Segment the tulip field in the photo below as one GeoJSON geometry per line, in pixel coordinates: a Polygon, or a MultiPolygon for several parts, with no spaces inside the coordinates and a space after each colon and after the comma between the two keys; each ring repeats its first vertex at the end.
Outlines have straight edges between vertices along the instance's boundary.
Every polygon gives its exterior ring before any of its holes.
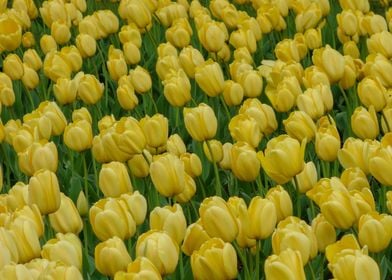
{"type": "Polygon", "coordinates": [[[384,280],[392,277],[392,0],[90,0],[0,0],[0,280],[159,279],[324,280],[384,280]]]}

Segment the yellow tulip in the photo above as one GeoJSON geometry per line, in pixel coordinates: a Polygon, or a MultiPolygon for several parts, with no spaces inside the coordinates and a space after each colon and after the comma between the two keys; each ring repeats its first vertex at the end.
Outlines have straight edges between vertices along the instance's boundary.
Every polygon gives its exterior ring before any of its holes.
{"type": "Polygon", "coordinates": [[[210,22],[205,22],[198,31],[198,36],[200,41],[205,49],[209,52],[217,52],[222,49],[224,43],[228,38],[228,32],[223,22],[209,21],[210,22]]]}
{"type": "Polygon", "coordinates": [[[275,203],[268,199],[264,199],[259,196],[254,196],[251,201],[248,208],[248,213],[250,221],[251,221],[249,231],[249,237],[259,240],[262,239],[267,239],[271,235],[275,228],[277,221],[277,212],[275,203]]]}
{"type": "Polygon", "coordinates": [[[204,93],[211,97],[217,96],[223,92],[224,86],[224,79],[223,72],[220,65],[216,62],[210,59],[196,67],[195,72],[195,79],[197,83],[200,87],[204,93]]]}
{"type": "Polygon", "coordinates": [[[244,142],[238,142],[231,146],[229,153],[230,153],[230,168],[235,176],[239,179],[243,181],[250,182],[256,180],[257,176],[259,176],[260,170],[260,162],[255,151],[253,147],[251,147],[248,143],[244,142]]]}
{"type": "Polygon", "coordinates": [[[155,266],[148,258],[144,257],[137,257],[135,260],[128,264],[126,272],[122,271],[118,271],[114,276],[114,280],[124,280],[134,279],[157,280],[161,280],[162,278],[159,272],[155,266]]]}
{"type": "Polygon", "coordinates": [[[313,64],[319,67],[327,74],[329,79],[332,84],[338,81],[343,78],[344,72],[344,67],[345,61],[343,56],[337,51],[332,48],[328,45],[324,48],[318,49],[314,51],[312,58],[313,64]]]}
{"type": "Polygon", "coordinates": [[[168,119],[164,115],[160,114],[156,114],[151,117],[146,116],[139,121],[140,125],[146,137],[147,145],[153,148],[157,148],[165,145],[167,141],[168,135],[168,119]]]}
{"type": "Polygon", "coordinates": [[[133,70],[129,70],[129,74],[132,84],[134,88],[137,93],[144,93],[148,91],[152,88],[152,82],[151,77],[148,71],[140,66],[139,65],[133,70]]]}
{"type": "Polygon", "coordinates": [[[63,136],[66,146],[75,151],[80,152],[85,150],[91,148],[92,144],[92,140],[93,136],[91,124],[85,120],[81,120],[70,124],[65,128],[63,136]]]}
{"type": "Polygon", "coordinates": [[[29,221],[19,221],[12,223],[10,227],[10,231],[15,242],[19,257],[19,263],[25,263],[31,260],[40,256],[41,248],[39,241],[39,237],[37,233],[34,228],[29,221]]]}
{"type": "Polygon", "coordinates": [[[103,94],[104,90],[104,86],[96,77],[96,76],[89,74],[84,74],[80,79],[77,93],[79,98],[85,103],[90,105],[93,104],[97,103],[101,98],[103,94]]]}
{"type": "Polygon", "coordinates": [[[379,126],[375,109],[371,104],[368,110],[361,106],[356,108],[351,117],[351,126],[353,131],[359,138],[364,139],[374,139],[378,136],[379,132],[379,126]]]}
{"type": "Polygon", "coordinates": [[[235,141],[243,141],[247,143],[251,146],[255,148],[258,146],[262,138],[262,135],[257,122],[254,118],[248,115],[244,114],[238,114],[231,119],[229,123],[229,130],[232,137],[235,141]]]}
{"type": "Polygon", "coordinates": [[[147,211],[147,203],[146,198],[137,191],[136,191],[131,194],[127,193],[123,194],[119,197],[119,199],[125,202],[128,210],[131,214],[137,226],[138,225],[142,225],[146,217],[147,211]]]}
{"type": "Polygon", "coordinates": [[[182,49],[179,55],[179,61],[180,65],[186,73],[190,79],[195,77],[195,71],[196,67],[204,63],[205,62],[204,58],[200,52],[200,51],[190,45],[182,49]]]}
{"type": "Polygon", "coordinates": [[[173,71],[167,75],[165,80],[162,82],[164,86],[164,95],[167,100],[172,106],[181,107],[183,106],[191,100],[191,85],[189,79],[183,69],[179,69],[178,71],[173,71]]]}
{"type": "Polygon", "coordinates": [[[283,120],[283,124],[288,135],[300,141],[306,140],[308,142],[312,141],[315,135],[316,131],[316,126],[311,118],[306,112],[300,111],[293,111],[287,119],[283,120]]]}
{"type": "Polygon", "coordinates": [[[291,199],[289,193],[281,186],[279,185],[277,186],[269,189],[266,195],[266,198],[271,201],[272,201],[275,206],[277,222],[278,222],[288,217],[288,216],[292,216],[293,212],[292,200],[291,199]]]}
{"type": "Polygon", "coordinates": [[[289,247],[278,254],[271,255],[265,260],[264,267],[265,275],[267,280],[291,279],[304,280],[306,279],[304,270],[303,268],[304,264],[302,260],[301,254],[298,250],[294,250],[289,247]]]}
{"type": "Polygon", "coordinates": [[[332,224],[328,222],[322,214],[318,214],[312,221],[311,223],[312,229],[317,239],[317,244],[319,252],[325,252],[325,248],[329,245],[334,243],[336,240],[336,233],[335,229],[332,224]]]}
{"type": "Polygon", "coordinates": [[[203,141],[208,140],[215,137],[217,129],[217,119],[213,110],[209,105],[202,103],[197,106],[199,107],[189,108],[184,108],[183,112],[184,114],[184,118],[185,126],[188,132],[194,140],[199,141],[203,141]]]}
{"type": "Polygon", "coordinates": [[[345,169],[341,174],[340,178],[342,183],[346,186],[348,190],[354,190],[354,189],[358,190],[362,190],[362,188],[370,188],[369,182],[367,178],[365,173],[358,167],[351,167],[346,169],[345,169]]]}
{"type": "Polygon", "coordinates": [[[120,162],[115,161],[105,164],[103,164],[99,174],[99,181],[98,183],[99,187],[106,197],[117,197],[124,193],[132,192],[132,186],[130,178],[125,164],[120,162]]]}

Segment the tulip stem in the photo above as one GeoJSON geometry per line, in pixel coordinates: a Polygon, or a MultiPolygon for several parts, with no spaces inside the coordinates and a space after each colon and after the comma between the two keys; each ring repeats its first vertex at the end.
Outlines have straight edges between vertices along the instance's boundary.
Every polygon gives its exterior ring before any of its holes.
{"type": "Polygon", "coordinates": [[[155,113],[159,113],[158,109],[153,97],[152,90],[151,88],[148,92],[148,94],[152,102],[155,112],[155,113]]]}
{"type": "Polygon", "coordinates": [[[232,120],[231,119],[231,116],[228,108],[224,100],[222,95],[220,95],[220,100],[223,106],[225,112],[227,116],[228,121],[232,120]]]}
{"type": "Polygon", "coordinates": [[[302,211],[301,207],[300,198],[301,194],[298,187],[297,177],[295,175],[292,181],[296,192],[296,202],[297,212],[296,216],[300,218],[301,218],[301,209],[302,211]]]}
{"type": "Polygon", "coordinates": [[[84,176],[84,190],[87,202],[88,207],[89,205],[89,201],[88,184],[88,172],[87,168],[86,153],[84,153],[82,154],[83,160],[84,176]]]}
{"type": "Polygon", "coordinates": [[[258,190],[261,196],[262,195],[263,197],[264,193],[264,189],[260,176],[260,174],[259,174],[256,179],[256,183],[259,190],[258,190]]]}
{"type": "MultiPolygon", "coordinates": [[[[216,182],[215,183],[215,187],[216,195],[222,197],[222,189],[220,180],[219,171],[217,165],[217,164],[213,159],[212,164],[213,162],[213,167],[215,175],[216,182]]],[[[206,141],[207,146],[210,154],[212,156],[213,154],[212,149],[210,145],[209,141],[206,141]]]]}
{"type": "Polygon", "coordinates": [[[260,276],[260,254],[261,240],[257,240],[256,243],[256,279],[260,279],[259,274],[260,276]]]}
{"type": "Polygon", "coordinates": [[[239,246],[236,240],[235,242],[234,240],[233,244],[237,252],[243,266],[245,274],[245,279],[251,279],[249,270],[247,262],[245,257],[243,253],[241,248],[239,246]]]}
{"type": "Polygon", "coordinates": [[[84,248],[85,250],[87,256],[88,254],[88,238],[87,227],[88,223],[88,219],[87,216],[84,220],[83,218],[83,224],[84,222],[83,229],[84,248]]]}

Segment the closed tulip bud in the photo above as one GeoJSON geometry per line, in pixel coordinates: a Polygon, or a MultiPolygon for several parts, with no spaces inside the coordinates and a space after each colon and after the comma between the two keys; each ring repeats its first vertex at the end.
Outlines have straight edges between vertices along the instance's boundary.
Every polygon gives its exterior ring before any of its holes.
{"type": "Polygon", "coordinates": [[[172,134],[168,139],[166,144],[168,152],[173,154],[179,157],[183,154],[186,153],[186,147],[180,135],[176,134],[172,134]]]}
{"type": "Polygon", "coordinates": [[[89,111],[86,107],[82,107],[79,109],[77,109],[72,112],[72,121],[75,122],[84,120],[91,124],[92,123],[92,119],[91,115],[89,111]]]}
{"type": "Polygon", "coordinates": [[[327,75],[331,83],[339,81],[343,77],[344,73],[344,67],[345,61],[343,56],[337,51],[332,48],[328,45],[324,48],[315,50],[312,57],[313,64],[323,69],[327,75]]]}
{"type": "Polygon", "coordinates": [[[171,72],[176,72],[180,70],[181,69],[177,55],[163,55],[165,56],[159,56],[156,65],[156,71],[158,75],[159,79],[163,81],[169,78],[171,72]]]}
{"type": "Polygon", "coordinates": [[[195,79],[197,83],[203,91],[205,93],[209,96],[212,97],[216,96],[222,93],[224,88],[224,78],[222,70],[218,63],[211,60],[209,60],[195,68],[195,79]]]}
{"type": "Polygon", "coordinates": [[[55,96],[57,101],[62,105],[69,104],[75,101],[76,100],[78,85],[75,80],[71,80],[67,78],[58,78],[56,82],[53,87],[54,94],[55,96]]]}
{"type": "Polygon", "coordinates": [[[61,193],[61,200],[59,209],[55,212],[49,215],[50,223],[52,227],[56,232],[65,233],[71,232],[72,233],[79,234],[83,227],[83,223],[78,211],[74,203],[70,198],[65,195],[61,193]]]}
{"type": "Polygon", "coordinates": [[[93,104],[97,103],[101,98],[103,94],[104,88],[104,87],[103,83],[100,83],[98,79],[93,75],[87,74],[85,74],[80,80],[78,88],[78,97],[85,103],[90,105],[93,104]]]}
{"type": "Polygon", "coordinates": [[[24,48],[30,48],[34,46],[35,44],[35,39],[33,33],[29,32],[25,32],[22,37],[22,44],[24,48]]]}
{"type": "Polygon", "coordinates": [[[164,116],[160,114],[156,114],[151,117],[146,116],[140,120],[140,125],[146,137],[147,145],[154,148],[157,148],[165,145],[168,137],[168,119],[164,116]]]}
{"type": "Polygon", "coordinates": [[[191,266],[193,274],[196,279],[235,279],[238,273],[237,266],[237,257],[236,252],[234,248],[230,243],[226,243],[222,240],[218,238],[213,238],[206,241],[200,248],[200,249],[194,252],[191,257],[191,266]]]}
{"type": "Polygon", "coordinates": [[[42,66],[42,61],[40,57],[35,49],[29,49],[25,51],[23,55],[23,63],[25,64],[36,71],[38,71],[42,66]]]}
{"type": "Polygon", "coordinates": [[[296,182],[296,187],[300,193],[304,193],[313,188],[313,187],[317,182],[317,170],[315,165],[313,161],[310,161],[305,164],[303,171],[295,176],[296,182]]]}
{"type": "Polygon", "coordinates": [[[10,54],[4,59],[3,64],[3,69],[4,73],[8,75],[12,80],[21,80],[24,74],[23,64],[20,58],[15,54],[10,54]]]}
{"type": "Polygon", "coordinates": [[[387,100],[386,99],[386,95],[387,93],[385,88],[378,79],[370,77],[366,77],[358,83],[358,87],[357,89],[359,98],[362,104],[364,104],[368,109],[372,104],[376,112],[382,111],[386,104],[387,100]]]}
{"type": "Polygon", "coordinates": [[[256,120],[260,129],[263,134],[268,135],[277,129],[277,123],[275,115],[273,108],[268,105],[261,103],[258,99],[254,98],[247,98],[243,103],[238,113],[243,113],[251,117],[256,120]]]}
{"type": "Polygon", "coordinates": [[[79,196],[78,194],[77,202],[76,206],[78,211],[81,216],[86,216],[88,214],[88,210],[89,206],[88,207],[88,202],[83,191],[80,191],[79,196]]]}
{"type": "Polygon", "coordinates": [[[344,34],[348,36],[353,36],[359,32],[359,25],[358,18],[354,12],[354,10],[344,10],[336,16],[338,24],[344,34]]]}
{"type": "Polygon", "coordinates": [[[299,50],[298,45],[295,40],[291,39],[285,39],[277,43],[277,44],[274,51],[277,58],[282,61],[287,62],[294,61],[299,62],[302,58],[302,57],[299,50]]]}
{"type": "Polygon", "coordinates": [[[184,214],[180,205],[178,204],[172,205],[174,206],[157,207],[153,209],[150,214],[150,228],[154,230],[162,230],[166,232],[180,245],[185,235],[186,225],[186,220],[184,214]]]}
{"type": "Polygon", "coordinates": [[[231,33],[229,41],[232,46],[236,49],[241,47],[245,47],[250,51],[248,52],[253,53],[256,51],[257,47],[257,42],[254,33],[249,29],[239,28],[231,33]]]}
{"type": "Polygon", "coordinates": [[[278,222],[284,219],[289,216],[292,216],[293,210],[292,202],[289,194],[282,186],[278,185],[278,186],[272,188],[267,192],[266,197],[269,200],[273,202],[275,206],[277,222],[278,222]]]}
{"type": "Polygon", "coordinates": [[[29,196],[29,204],[37,204],[42,214],[47,214],[55,212],[59,209],[60,205],[60,191],[58,181],[56,175],[52,172],[48,170],[40,170],[35,173],[33,177],[30,178],[29,183],[28,198],[29,196]]]}
{"type": "Polygon", "coordinates": [[[315,140],[315,148],[317,156],[322,160],[330,162],[336,160],[338,152],[340,148],[340,136],[338,130],[334,124],[328,124],[324,126],[320,126],[317,130],[315,140]]]}
{"type": "Polygon", "coordinates": [[[165,34],[166,40],[178,48],[183,48],[189,45],[192,33],[192,29],[190,25],[188,20],[185,18],[179,18],[175,20],[174,19],[173,25],[167,29],[165,34]]]}
{"type": "Polygon", "coordinates": [[[11,264],[6,264],[0,271],[0,278],[5,279],[22,279],[31,280],[35,279],[31,271],[24,264],[20,264],[10,263],[11,264]]]}
{"type": "Polygon", "coordinates": [[[382,184],[388,186],[392,186],[392,182],[390,174],[390,165],[392,161],[392,149],[391,145],[386,147],[381,147],[376,150],[368,160],[369,160],[369,170],[372,176],[378,181],[382,184]]]}
{"type": "Polygon", "coordinates": [[[144,93],[150,90],[152,86],[152,82],[151,77],[148,71],[138,65],[134,70],[130,70],[129,74],[132,84],[134,88],[137,93],[144,93]]]}
{"type": "Polygon", "coordinates": [[[144,222],[147,212],[147,202],[144,196],[142,195],[137,191],[136,191],[131,194],[129,193],[122,194],[119,199],[123,201],[126,203],[128,210],[131,214],[136,224],[136,225],[140,225],[144,222]]]}
{"type": "Polygon", "coordinates": [[[306,279],[305,274],[303,267],[304,266],[300,252],[296,250],[292,250],[291,248],[288,248],[282,251],[281,251],[279,255],[272,255],[268,257],[265,261],[264,266],[265,275],[267,280],[276,280],[284,278],[288,278],[292,277],[293,279],[304,280],[306,279]]]}
{"type": "Polygon", "coordinates": [[[388,246],[390,242],[392,237],[391,233],[392,223],[392,216],[384,214],[379,214],[376,212],[372,212],[367,214],[362,215],[359,220],[358,227],[358,235],[359,241],[362,246],[367,246],[370,252],[377,253],[383,250],[388,246]]]}
{"type": "Polygon", "coordinates": [[[262,78],[258,73],[256,70],[251,70],[244,72],[240,77],[238,82],[240,83],[244,90],[244,95],[248,97],[253,98],[258,97],[261,93],[263,89],[263,82],[262,78]]]}
{"type": "Polygon", "coordinates": [[[166,154],[161,156],[152,162],[150,166],[150,175],[154,185],[159,193],[164,196],[169,197],[176,195],[182,192],[184,188],[184,178],[185,174],[184,165],[181,160],[177,157],[171,154],[166,154]]]}
{"type": "Polygon", "coordinates": [[[23,208],[24,206],[29,204],[28,197],[29,186],[21,182],[17,182],[8,192],[8,195],[6,196],[7,206],[10,210],[14,211],[20,208],[23,208]]]}
{"type": "Polygon", "coordinates": [[[49,52],[53,50],[57,50],[57,44],[55,40],[51,35],[46,35],[46,34],[42,36],[40,40],[40,44],[41,50],[42,50],[44,54],[48,54],[49,52]]]}
{"type": "MultiPolygon", "coordinates": [[[[149,163],[146,159],[142,154],[136,154],[138,155],[133,155],[130,160],[128,160],[127,164],[133,176],[137,178],[143,178],[148,176],[149,174],[149,167],[150,169],[149,163]]],[[[149,162],[150,161],[152,161],[152,157],[150,153],[146,150],[144,150],[143,153],[148,153],[148,158],[150,158],[149,162]]]]}
{"type": "Polygon", "coordinates": [[[230,170],[231,168],[231,151],[233,144],[228,142],[226,143],[224,143],[222,147],[223,153],[223,157],[221,161],[219,162],[219,166],[223,169],[230,170]]]}
{"type": "Polygon", "coordinates": [[[36,71],[28,66],[24,64],[23,65],[23,73],[24,73],[21,79],[25,87],[29,90],[35,89],[38,85],[39,83],[39,77],[36,71]]]}
{"type": "Polygon", "coordinates": [[[197,106],[199,107],[191,108],[184,108],[183,112],[184,114],[184,118],[185,126],[188,132],[194,140],[199,141],[203,141],[208,140],[215,137],[217,129],[217,119],[214,112],[212,108],[206,104],[202,103],[197,106]]]}
{"type": "Polygon", "coordinates": [[[63,132],[67,124],[67,121],[64,115],[64,114],[59,107],[56,102],[53,102],[45,101],[41,103],[40,104],[37,110],[44,115],[49,118],[52,126],[52,134],[56,136],[61,135],[63,132]]]}
{"type": "Polygon", "coordinates": [[[218,59],[222,60],[224,62],[228,63],[231,57],[231,51],[228,45],[225,43],[221,49],[217,54],[218,59]]]}
{"type": "Polygon", "coordinates": [[[204,141],[203,144],[203,149],[204,153],[209,161],[212,162],[218,162],[222,160],[223,156],[222,143],[219,141],[214,139],[212,140],[204,141]]]}
{"type": "Polygon", "coordinates": [[[349,190],[361,190],[364,188],[370,188],[369,182],[367,178],[365,173],[358,167],[352,167],[345,169],[341,174],[340,178],[342,182],[347,188],[349,190]]]}
{"type": "Polygon", "coordinates": [[[126,75],[128,68],[127,70],[127,65],[123,54],[121,50],[117,49],[116,49],[111,45],[109,49],[109,59],[107,62],[107,66],[109,73],[110,76],[112,80],[118,81],[119,78],[125,75],[126,75]]]}
{"type": "Polygon", "coordinates": [[[151,230],[146,232],[139,236],[136,246],[136,253],[137,257],[145,257],[149,259],[157,268],[161,275],[167,275],[172,273],[175,271],[178,261],[179,248],[175,240],[169,235],[163,231],[151,230]]]}
{"type": "Polygon", "coordinates": [[[120,41],[122,44],[126,44],[128,42],[132,43],[138,48],[140,48],[142,44],[142,40],[140,32],[136,25],[134,23],[130,23],[132,24],[124,25],[121,27],[121,31],[119,32],[118,33],[120,41]]]}
{"type": "Polygon", "coordinates": [[[373,141],[367,140],[363,141],[359,139],[350,137],[344,143],[343,147],[338,152],[338,158],[340,163],[344,168],[355,167],[359,167],[365,174],[369,174],[369,160],[373,155],[374,152],[379,148],[380,144],[378,141],[373,141]]]}
{"type": "Polygon", "coordinates": [[[35,229],[39,237],[41,237],[44,233],[45,227],[44,229],[44,224],[42,218],[41,213],[37,205],[33,204],[34,205],[25,205],[17,209],[13,214],[11,223],[17,223],[21,222],[26,221],[30,222],[31,226],[35,229]]]}
{"type": "Polygon", "coordinates": [[[346,56],[350,56],[354,59],[356,59],[360,58],[360,52],[356,43],[357,42],[351,41],[347,41],[349,42],[344,43],[343,48],[343,54],[346,56]]]}
{"type": "Polygon", "coordinates": [[[123,201],[118,199],[110,198],[106,198],[100,200],[93,205],[89,211],[89,219],[94,232],[98,239],[102,241],[116,236],[122,239],[126,239],[130,237],[135,233],[136,227],[135,221],[130,213],[127,209],[127,204],[123,201]]]}
{"type": "Polygon", "coordinates": [[[248,234],[250,238],[254,238],[259,240],[268,238],[271,235],[275,228],[277,220],[277,211],[274,203],[270,200],[266,199],[257,196],[252,199],[248,208],[248,213],[250,221],[251,221],[249,230],[249,234],[248,234]]]}
{"type": "Polygon", "coordinates": [[[19,257],[19,263],[25,263],[31,260],[40,256],[41,246],[40,246],[38,233],[34,229],[29,221],[24,221],[20,220],[22,221],[16,222],[11,224],[10,229],[9,229],[16,245],[19,257]]]}
{"type": "Polygon", "coordinates": [[[250,145],[245,142],[237,142],[231,147],[230,151],[230,155],[231,169],[233,173],[236,177],[242,181],[250,182],[256,180],[257,176],[259,176],[260,172],[260,163],[257,157],[256,151],[250,145]]]}
{"type": "Polygon", "coordinates": [[[121,107],[125,110],[131,110],[135,108],[138,104],[139,102],[132,85],[124,84],[119,86],[116,91],[117,95],[117,99],[121,107]]]}
{"type": "Polygon", "coordinates": [[[0,27],[1,31],[0,38],[0,50],[13,51],[18,48],[21,43],[22,37],[22,28],[18,22],[12,18],[7,16],[4,16],[0,21],[0,27]]]}
{"type": "Polygon", "coordinates": [[[45,57],[43,67],[45,76],[55,82],[60,78],[66,78],[70,79],[71,76],[72,68],[65,57],[60,55],[60,53],[56,52],[52,51],[54,52],[49,52],[45,57]]]}
{"type": "Polygon", "coordinates": [[[322,40],[321,29],[313,29],[315,28],[306,30],[304,34],[305,38],[305,42],[308,48],[311,49],[311,50],[320,48],[322,45],[322,40]]]}
{"type": "Polygon", "coordinates": [[[128,264],[126,272],[122,271],[118,271],[115,275],[113,280],[139,279],[154,280],[162,280],[161,275],[160,273],[155,266],[148,258],[144,257],[137,257],[134,261],[128,264]]]}
{"type": "Polygon", "coordinates": [[[147,27],[151,24],[152,19],[152,15],[150,11],[146,2],[138,0],[134,1],[124,2],[127,4],[121,5],[120,3],[119,10],[119,14],[122,18],[126,18],[128,22],[130,22],[135,23],[137,27],[141,30],[145,29],[147,27]]]}
{"type": "Polygon", "coordinates": [[[229,123],[229,130],[232,137],[235,141],[244,141],[253,147],[256,148],[259,144],[262,138],[262,135],[258,125],[257,120],[246,114],[238,114],[231,119],[229,123]]]}
{"type": "Polygon", "coordinates": [[[74,266],[81,270],[82,268],[82,245],[77,235],[71,233],[61,234],[63,233],[58,233],[55,238],[48,240],[42,248],[41,255],[42,257],[51,261],[57,261],[61,262],[66,265],[70,266],[74,266]]]}
{"type": "Polygon", "coordinates": [[[128,265],[132,260],[123,241],[116,236],[105,241],[100,243],[96,246],[94,251],[95,263],[97,270],[104,275],[113,277],[118,271],[125,271],[128,265]]]}
{"type": "Polygon", "coordinates": [[[67,147],[75,151],[80,152],[85,150],[91,148],[92,144],[92,139],[93,137],[91,124],[85,120],[81,120],[70,124],[65,128],[63,138],[65,143],[67,147]]]}
{"type": "Polygon", "coordinates": [[[283,120],[284,127],[286,132],[292,137],[300,141],[306,140],[308,142],[312,141],[315,135],[316,130],[316,126],[310,116],[306,113],[302,111],[295,111],[290,113],[289,117],[285,120],[283,120]]]}
{"type": "Polygon", "coordinates": [[[175,196],[176,201],[177,201],[180,203],[185,203],[187,202],[195,195],[196,191],[196,184],[194,180],[191,176],[186,173],[185,176],[185,181],[184,190],[179,194],[175,196]]]}
{"type": "Polygon", "coordinates": [[[188,47],[183,48],[180,53],[179,56],[179,61],[180,65],[184,70],[186,73],[190,78],[194,78],[195,74],[195,68],[200,65],[204,63],[205,61],[202,55],[199,50],[196,49],[191,46],[186,46],[188,47]]]}
{"type": "Polygon", "coordinates": [[[375,110],[373,106],[371,105],[368,110],[361,106],[356,108],[351,117],[351,124],[353,132],[361,139],[375,139],[379,134],[379,126],[375,110]]]}
{"type": "Polygon", "coordinates": [[[202,172],[202,164],[200,159],[197,154],[193,153],[185,153],[180,156],[180,160],[182,161],[184,165],[184,169],[186,173],[192,177],[192,178],[200,176],[202,172]]]}
{"type": "Polygon", "coordinates": [[[106,197],[117,197],[124,193],[132,192],[132,186],[130,178],[125,164],[120,162],[114,161],[106,164],[103,164],[101,170],[99,174],[99,187],[106,197]]]}
{"type": "MultiPolygon", "coordinates": [[[[62,48],[60,52],[60,54],[63,58],[68,64],[71,68],[72,71],[75,72],[79,71],[81,69],[83,62],[82,57],[78,49],[73,45],[69,46],[67,46],[62,48]]],[[[75,76],[74,79],[76,78],[75,76]]]]}
{"type": "Polygon", "coordinates": [[[186,230],[184,240],[181,248],[184,254],[188,255],[186,256],[191,256],[194,251],[199,250],[199,249],[203,243],[209,239],[210,239],[210,237],[203,227],[199,219],[198,221],[188,226],[186,230]]]}
{"type": "Polygon", "coordinates": [[[314,233],[317,239],[317,244],[319,252],[320,252],[324,253],[327,246],[334,243],[336,240],[336,233],[335,229],[332,224],[328,222],[322,214],[318,214],[312,221],[311,225],[314,233]]]}
{"type": "Polygon", "coordinates": [[[292,109],[296,102],[297,98],[302,92],[300,85],[296,77],[292,76],[288,76],[283,78],[283,80],[278,83],[277,88],[272,87],[267,85],[265,90],[266,94],[274,109],[278,112],[287,112],[292,109]]]}
{"type": "Polygon", "coordinates": [[[232,211],[225,201],[219,197],[215,196],[213,197],[205,198],[202,203],[199,209],[199,212],[202,225],[210,237],[218,237],[227,242],[231,242],[237,237],[238,233],[238,226],[234,215],[232,211]]]}
{"type": "Polygon", "coordinates": [[[129,64],[134,65],[139,63],[141,58],[140,50],[139,49],[134,43],[130,42],[126,42],[123,46],[124,56],[126,63],[129,64]]]}
{"type": "Polygon", "coordinates": [[[304,167],[304,153],[306,142],[299,143],[299,141],[287,135],[281,135],[270,140],[267,145],[263,155],[262,151],[258,153],[259,159],[264,170],[267,174],[270,177],[279,184],[283,184],[289,181],[294,176],[300,173],[304,167]]]}
{"type": "Polygon", "coordinates": [[[272,246],[274,254],[278,254],[283,251],[287,248],[300,251],[301,256],[304,264],[306,264],[310,259],[315,257],[318,251],[317,244],[317,240],[315,235],[310,226],[306,222],[295,216],[291,216],[280,222],[272,236],[272,246]]]}
{"type": "Polygon", "coordinates": [[[70,39],[71,37],[71,33],[69,27],[63,22],[59,21],[55,21],[51,26],[51,36],[53,37],[57,44],[62,45],[66,44],[70,39]]]}
{"type": "Polygon", "coordinates": [[[228,38],[228,32],[223,22],[209,21],[211,22],[205,22],[198,31],[198,36],[200,41],[205,49],[209,52],[218,52],[223,46],[225,42],[228,38]]]}
{"type": "Polygon", "coordinates": [[[331,265],[335,263],[339,258],[341,253],[345,251],[354,251],[359,250],[361,249],[359,244],[356,238],[353,234],[345,234],[341,239],[327,246],[325,251],[325,255],[328,261],[331,265]]]}
{"type": "Polygon", "coordinates": [[[238,83],[231,80],[226,80],[224,86],[223,92],[223,96],[225,103],[229,106],[235,106],[241,104],[242,100],[243,100],[244,92],[243,87],[238,83]]]}
{"type": "Polygon", "coordinates": [[[75,42],[76,46],[78,49],[80,53],[83,58],[94,56],[96,52],[96,41],[91,35],[87,34],[78,34],[76,37],[75,42]]]}
{"type": "Polygon", "coordinates": [[[167,75],[165,80],[161,83],[164,85],[164,95],[166,99],[172,106],[181,107],[183,106],[191,100],[191,85],[189,79],[183,69],[179,69],[178,71],[174,71],[167,75]]]}

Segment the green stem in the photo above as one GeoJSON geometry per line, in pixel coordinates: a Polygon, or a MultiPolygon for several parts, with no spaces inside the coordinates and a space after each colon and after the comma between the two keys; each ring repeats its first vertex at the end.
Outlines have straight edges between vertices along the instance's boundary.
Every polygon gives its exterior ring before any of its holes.
{"type": "Polygon", "coordinates": [[[263,185],[260,177],[261,175],[259,174],[256,179],[256,183],[259,190],[258,190],[261,195],[263,196],[265,194],[263,185]]]}
{"type": "Polygon", "coordinates": [[[219,96],[221,97],[219,97],[222,104],[228,120],[229,121],[231,120],[231,116],[228,108],[227,105],[224,100],[222,95],[219,96]]]}
{"type": "Polygon", "coordinates": [[[296,216],[300,218],[301,218],[302,206],[301,208],[300,199],[301,193],[299,191],[297,179],[294,175],[293,185],[295,189],[296,193],[296,204],[297,212],[296,216]]]}
{"type": "Polygon", "coordinates": [[[155,112],[155,113],[159,113],[157,106],[153,97],[152,90],[152,88],[148,93],[149,96],[153,105],[155,112]]]}
{"type": "Polygon", "coordinates": [[[84,247],[86,254],[87,256],[88,254],[88,237],[87,228],[88,222],[88,218],[87,216],[84,220],[83,218],[83,235],[84,247]]]}
{"type": "Polygon", "coordinates": [[[256,269],[255,267],[256,271],[256,279],[260,279],[259,274],[260,276],[260,254],[261,240],[257,240],[256,243],[256,269]]]}
{"type": "Polygon", "coordinates": [[[222,188],[220,180],[219,171],[217,165],[218,164],[214,161],[213,156],[212,150],[210,144],[208,140],[207,139],[206,143],[210,154],[212,158],[213,167],[215,175],[215,180],[216,178],[215,185],[215,189],[216,195],[222,197],[222,188]]]}
{"type": "Polygon", "coordinates": [[[89,206],[89,200],[88,183],[88,173],[86,157],[86,153],[84,153],[82,154],[83,160],[84,178],[84,192],[86,197],[88,208],[89,206]]]}
{"type": "Polygon", "coordinates": [[[241,248],[239,246],[235,240],[233,243],[233,244],[242,263],[245,273],[245,279],[251,279],[249,270],[247,262],[245,257],[243,253],[241,248]]]}

